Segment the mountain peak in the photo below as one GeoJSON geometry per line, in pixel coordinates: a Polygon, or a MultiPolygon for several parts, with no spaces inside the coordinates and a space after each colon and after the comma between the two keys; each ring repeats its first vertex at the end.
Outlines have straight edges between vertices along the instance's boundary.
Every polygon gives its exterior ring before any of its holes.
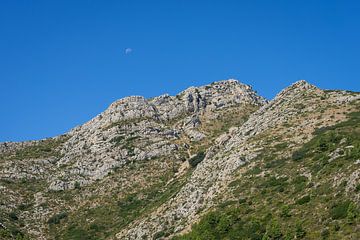
{"type": "Polygon", "coordinates": [[[300,80],[292,84],[288,87],[284,89],[279,93],[276,95],[275,99],[278,99],[283,97],[286,96],[296,95],[305,91],[311,91],[318,90],[318,88],[316,86],[309,83],[305,80],[300,80]]]}
{"type": "Polygon", "coordinates": [[[299,80],[297,81],[290,86],[291,88],[291,86],[296,87],[315,87],[315,85],[310,84],[308,81],[304,80],[299,80]]]}

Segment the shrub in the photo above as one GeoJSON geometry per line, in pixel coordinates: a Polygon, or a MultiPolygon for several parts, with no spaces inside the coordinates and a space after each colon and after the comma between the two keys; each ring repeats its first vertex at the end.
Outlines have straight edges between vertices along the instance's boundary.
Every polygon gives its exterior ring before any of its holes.
{"type": "Polygon", "coordinates": [[[125,138],[125,136],[120,136],[122,135],[118,136],[117,136],[111,139],[110,142],[115,143],[115,146],[117,146],[121,144],[125,138]]]}
{"type": "Polygon", "coordinates": [[[245,198],[239,198],[238,203],[241,204],[246,203],[247,199],[245,198]]]}
{"type": "Polygon", "coordinates": [[[93,240],[98,239],[93,235],[91,234],[86,230],[78,226],[72,225],[70,225],[66,230],[65,234],[63,239],[80,240],[93,240]]]}
{"type": "Polygon", "coordinates": [[[280,216],[284,218],[292,217],[291,216],[290,207],[288,205],[284,205],[283,207],[282,205],[280,216]]]}
{"type": "Polygon", "coordinates": [[[306,203],[310,202],[311,199],[309,195],[305,195],[307,196],[304,196],[296,201],[296,204],[301,205],[305,204],[306,203]]]}
{"type": "Polygon", "coordinates": [[[297,239],[301,239],[305,237],[306,233],[306,232],[303,228],[301,223],[299,222],[296,223],[295,231],[295,235],[297,239]]]}
{"type": "Polygon", "coordinates": [[[77,180],[74,185],[75,190],[76,189],[80,189],[80,187],[81,187],[79,182],[77,180]]]}
{"type": "Polygon", "coordinates": [[[288,145],[288,143],[287,142],[283,142],[283,143],[276,144],[274,147],[275,149],[279,151],[280,150],[281,150],[285,149],[288,145]]]}
{"type": "Polygon", "coordinates": [[[330,215],[332,219],[341,219],[346,218],[348,214],[348,210],[350,202],[348,201],[344,201],[346,202],[340,202],[333,205],[330,210],[330,215]]]}
{"type": "Polygon", "coordinates": [[[288,184],[287,182],[288,178],[287,177],[283,177],[277,178],[273,176],[268,179],[268,180],[263,183],[262,184],[263,187],[276,187],[280,186],[283,187],[287,185],[288,184]]]}
{"type": "Polygon", "coordinates": [[[301,184],[307,182],[308,178],[304,176],[297,176],[293,181],[294,184],[301,184]]]}
{"type": "Polygon", "coordinates": [[[9,218],[14,221],[17,221],[18,219],[18,218],[15,212],[10,212],[9,214],[9,218]]]}
{"type": "Polygon", "coordinates": [[[295,161],[299,161],[303,159],[306,155],[305,151],[301,150],[296,150],[298,151],[293,152],[292,156],[292,160],[295,161]]]}
{"type": "Polygon", "coordinates": [[[347,220],[349,224],[353,224],[355,219],[356,219],[359,214],[358,210],[355,204],[351,203],[348,205],[347,212],[347,220]]]}
{"type": "Polygon", "coordinates": [[[160,231],[156,233],[155,233],[153,237],[154,240],[159,239],[160,239],[160,238],[165,236],[165,232],[164,231],[160,231]]]}
{"type": "Polygon", "coordinates": [[[351,149],[351,150],[347,155],[347,159],[354,160],[356,160],[360,158],[360,144],[356,144],[358,145],[355,145],[353,149],[351,149]]]}
{"type": "Polygon", "coordinates": [[[191,158],[188,160],[190,165],[193,167],[196,167],[205,157],[205,152],[202,151],[200,152],[195,156],[191,158]]]}
{"type": "Polygon", "coordinates": [[[268,169],[271,168],[279,167],[285,164],[285,159],[276,159],[278,160],[274,160],[266,162],[265,166],[264,167],[268,169]]]}
{"type": "Polygon", "coordinates": [[[11,239],[12,237],[11,232],[9,230],[2,228],[0,228],[0,239],[11,239]]]}
{"type": "Polygon", "coordinates": [[[277,221],[273,220],[266,228],[266,232],[262,239],[264,240],[281,239],[282,239],[283,234],[282,234],[280,226],[277,221]]]}
{"type": "Polygon", "coordinates": [[[61,220],[67,218],[68,214],[66,212],[62,212],[54,215],[50,218],[49,217],[48,224],[50,225],[55,224],[59,224],[61,220]]]}
{"type": "MultiPolygon", "coordinates": [[[[252,168],[253,169],[248,170],[246,174],[251,175],[253,174],[254,175],[260,174],[262,171],[260,167],[256,166],[252,168]]],[[[360,188],[360,185],[359,186],[360,188]]]]}
{"type": "Polygon", "coordinates": [[[23,211],[28,209],[31,205],[32,204],[21,204],[18,206],[18,210],[23,211]]]}
{"type": "Polygon", "coordinates": [[[292,182],[294,185],[294,189],[295,193],[299,192],[305,189],[306,185],[306,182],[309,180],[304,176],[297,176],[292,182]]]}
{"type": "Polygon", "coordinates": [[[92,223],[89,227],[91,231],[96,233],[104,230],[105,229],[104,226],[96,224],[97,223],[92,223]]]}

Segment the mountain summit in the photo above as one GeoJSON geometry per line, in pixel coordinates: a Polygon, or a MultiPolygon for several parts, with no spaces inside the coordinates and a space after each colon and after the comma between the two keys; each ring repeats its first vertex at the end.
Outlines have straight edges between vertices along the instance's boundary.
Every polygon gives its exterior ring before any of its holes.
{"type": "Polygon", "coordinates": [[[345,91],[322,90],[302,79],[281,91],[271,102],[257,94],[250,86],[233,79],[198,87],[191,87],[174,96],[166,94],[148,99],[141,96],[132,96],[115,101],[103,112],[84,124],[63,135],[38,141],[0,143],[0,187],[1,191],[0,226],[0,239],[156,239],[318,239],[322,238],[343,239],[358,239],[360,190],[360,124],[359,120],[360,93],[345,91]]]}

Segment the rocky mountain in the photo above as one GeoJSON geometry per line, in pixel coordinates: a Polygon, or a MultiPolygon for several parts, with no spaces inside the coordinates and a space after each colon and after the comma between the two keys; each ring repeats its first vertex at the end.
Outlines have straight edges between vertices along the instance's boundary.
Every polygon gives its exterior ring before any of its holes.
{"type": "Polygon", "coordinates": [[[105,111],[86,123],[61,136],[42,140],[18,143],[8,142],[0,143],[0,235],[2,239],[119,239],[339,239],[359,239],[360,167],[360,93],[334,90],[322,90],[302,80],[297,82],[280,92],[273,100],[269,101],[260,96],[249,86],[234,80],[227,80],[200,87],[191,87],[175,96],[164,95],[149,99],[139,96],[128,97],[114,102],[105,111]]]}

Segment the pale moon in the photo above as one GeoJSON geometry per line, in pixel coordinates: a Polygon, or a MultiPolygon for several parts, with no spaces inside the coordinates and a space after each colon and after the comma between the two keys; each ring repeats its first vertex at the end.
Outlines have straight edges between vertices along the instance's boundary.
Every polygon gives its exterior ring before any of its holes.
{"type": "Polygon", "coordinates": [[[126,56],[128,54],[130,54],[133,50],[131,48],[126,48],[125,51],[126,56]]]}

